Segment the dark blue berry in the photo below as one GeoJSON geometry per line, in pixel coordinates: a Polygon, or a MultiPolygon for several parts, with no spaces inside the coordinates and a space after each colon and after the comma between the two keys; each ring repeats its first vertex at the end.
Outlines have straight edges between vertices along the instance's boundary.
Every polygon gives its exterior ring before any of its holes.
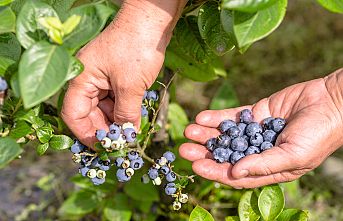
{"type": "Polygon", "coordinates": [[[8,89],[8,85],[6,81],[3,77],[0,77],[0,91],[4,91],[8,89]]]}
{"type": "Polygon", "coordinates": [[[87,176],[87,172],[91,169],[87,167],[81,167],[79,170],[80,174],[85,177],[87,176]]]}
{"type": "Polygon", "coordinates": [[[243,136],[245,133],[245,131],[247,124],[243,123],[238,123],[237,126],[240,130],[240,132],[239,136],[243,136]]]}
{"type": "Polygon", "coordinates": [[[107,137],[111,139],[112,140],[118,140],[120,136],[121,131],[119,126],[114,124],[110,125],[110,130],[107,134],[107,137]]]}
{"type": "Polygon", "coordinates": [[[255,133],[254,135],[250,137],[250,144],[254,146],[260,146],[261,144],[264,140],[262,134],[258,133],[255,133]]]}
{"type": "Polygon", "coordinates": [[[136,135],[136,133],[134,129],[132,128],[127,128],[123,130],[123,133],[125,137],[127,142],[131,143],[135,141],[137,133],[136,135]]]}
{"type": "Polygon", "coordinates": [[[149,112],[148,114],[148,110],[146,106],[142,105],[141,108],[141,114],[143,117],[148,116],[149,112]]]}
{"type": "Polygon", "coordinates": [[[240,122],[248,124],[252,122],[253,120],[253,116],[252,111],[248,109],[245,109],[241,111],[240,114],[240,122]]]}
{"type": "Polygon", "coordinates": [[[155,168],[153,168],[151,167],[148,172],[148,174],[151,180],[152,179],[153,180],[157,178],[159,174],[157,169],[155,168]]]}
{"type": "Polygon", "coordinates": [[[93,160],[91,164],[92,167],[99,167],[100,166],[100,162],[98,161],[100,161],[98,157],[94,159],[93,160]]]}
{"type": "Polygon", "coordinates": [[[169,163],[170,163],[174,161],[175,161],[176,157],[175,157],[174,153],[173,153],[169,151],[168,151],[164,153],[163,156],[164,157],[166,158],[169,163]]]}
{"type": "Polygon", "coordinates": [[[121,167],[122,163],[124,162],[124,158],[120,157],[119,157],[117,158],[116,159],[115,164],[117,167],[121,167]]]}
{"type": "Polygon", "coordinates": [[[232,153],[230,159],[230,163],[233,164],[233,165],[241,159],[245,157],[244,153],[239,151],[236,151],[232,153]]]}
{"type": "Polygon", "coordinates": [[[131,161],[132,160],[138,159],[139,155],[140,154],[136,151],[130,151],[127,156],[129,157],[127,158],[131,161]]]}
{"type": "Polygon", "coordinates": [[[138,170],[138,169],[142,168],[142,167],[144,164],[144,162],[142,158],[140,157],[136,159],[131,161],[130,163],[130,167],[134,169],[134,170],[138,170]]]}
{"type": "Polygon", "coordinates": [[[273,144],[267,141],[263,142],[260,146],[260,150],[263,151],[264,151],[273,147],[273,144]]]}
{"type": "Polygon", "coordinates": [[[168,182],[172,182],[176,180],[176,174],[175,173],[171,171],[172,172],[170,172],[166,175],[166,179],[168,182]]]}
{"type": "Polygon", "coordinates": [[[206,147],[208,150],[212,152],[212,150],[213,152],[215,148],[217,148],[216,144],[217,140],[216,138],[210,138],[206,143],[206,147]]]}
{"type": "Polygon", "coordinates": [[[170,168],[167,166],[165,165],[160,168],[161,173],[165,175],[169,173],[170,172],[170,168]]]}
{"type": "Polygon", "coordinates": [[[71,146],[71,152],[75,154],[77,154],[81,152],[85,149],[85,146],[78,141],[76,139],[75,143],[71,146]]]}
{"type": "Polygon", "coordinates": [[[284,119],[280,118],[276,118],[270,122],[270,129],[277,133],[279,133],[284,129],[286,122],[284,119]]]}
{"type": "Polygon", "coordinates": [[[145,91],[142,99],[143,100],[147,99],[147,95],[148,91],[145,91]]]}
{"type": "Polygon", "coordinates": [[[126,182],[130,180],[132,178],[126,174],[126,170],[124,169],[118,169],[116,173],[116,176],[119,182],[126,182]]]}
{"type": "Polygon", "coordinates": [[[94,185],[100,185],[104,183],[105,182],[105,178],[101,178],[95,177],[96,178],[92,178],[91,181],[92,181],[94,185]]]}
{"type": "Polygon", "coordinates": [[[273,117],[269,117],[265,119],[264,119],[262,123],[262,125],[265,130],[270,129],[270,123],[275,119],[273,117]]]}
{"type": "Polygon", "coordinates": [[[245,151],[248,147],[248,143],[245,138],[241,137],[240,137],[233,139],[231,145],[231,149],[234,151],[241,151],[241,152],[245,151]]]}
{"type": "Polygon", "coordinates": [[[159,96],[158,97],[158,93],[156,91],[152,90],[153,91],[148,91],[147,95],[147,99],[150,100],[157,101],[159,96]]]}
{"type": "Polygon", "coordinates": [[[110,169],[110,160],[103,160],[105,161],[100,161],[100,164],[99,169],[106,171],[110,169]]]}
{"type": "Polygon", "coordinates": [[[213,157],[217,162],[222,163],[228,161],[232,152],[230,149],[226,148],[218,148],[213,151],[213,157]]]}
{"type": "Polygon", "coordinates": [[[228,148],[230,146],[231,142],[231,140],[229,136],[227,135],[221,134],[223,135],[219,135],[217,139],[217,144],[220,146],[226,147],[228,148]]]}
{"type": "Polygon", "coordinates": [[[261,126],[260,124],[256,122],[251,122],[253,123],[248,124],[246,128],[246,133],[248,136],[252,136],[257,133],[262,133],[262,131],[263,131],[261,126]]]}
{"type": "Polygon", "coordinates": [[[263,137],[264,141],[269,141],[267,142],[275,143],[277,137],[277,133],[272,130],[265,130],[263,133],[263,137]]]}
{"type": "Polygon", "coordinates": [[[103,140],[106,136],[107,132],[105,130],[101,129],[99,130],[97,130],[96,133],[96,137],[99,141],[103,140]]]}
{"type": "Polygon", "coordinates": [[[240,128],[238,126],[234,126],[230,128],[227,130],[227,133],[230,137],[232,139],[236,138],[240,136],[241,132],[240,128]]]}
{"type": "Polygon", "coordinates": [[[165,192],[167,195],[171,195],[175,193],[177,189],[176,190],[176,186],[175,183],[168,183],[165,188],[165,192]]]}
{"type": "Polygon", "coordinates": [[[244,152],[245,156],[247,156],[253,154],[259,154],[260,153],[260,149],[258,147],[254,146],[249,146],[247,150],[244,152]]]}
{"type": "Polygon", "coordinates": [[[223,133],[224,133],[230,128],[237,125],[236,124],[234,121],[230,120],[224,120],[224,121],[220,123],[219,128],[219,130],[223,133]]]}

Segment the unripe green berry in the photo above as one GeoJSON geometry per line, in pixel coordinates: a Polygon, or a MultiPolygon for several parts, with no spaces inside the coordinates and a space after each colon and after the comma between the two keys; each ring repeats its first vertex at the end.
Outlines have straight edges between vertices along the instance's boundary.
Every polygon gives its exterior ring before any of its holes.
{"type": "Polygon", "coordinates": [[[177,211],[181,209],[181,203],[176,201],[174,201],[173,204],[173,208],[176,212],[177,211]]]}
{"type": "Polygon", "coordinates": [[[131,177],[132,176],[134,175],[134,170],[131,168],[127,168],[125,172],[127,176],[131,177]]]}
{"type": "Polygon", "coordinates": [[[179,197],[179,201],[182,203],[187,203],[188,201],[188,195],[186,194],[181,194],[179,197]]]}
{"type": "Polygon", "coordinates": [[[96,176],[101,179],[105,178],[106,176],[106,172],[102,170],[98,170],[97,173],[97,175],[96,176]]]}
{"type": "Polygon", "coordinates": [[[108,149],[106,148],[110,148],[111,144],[111,139],[107,137],[106,137],[101,141],[101,145],[105,148],[108,149]]]}
{"type": "Polygon", "coordinates": [[[97,175],[97,171],[95,169],[91,169],[87,172],[87,176],[92,179],[93,177],[94,179],[97,175]]]}
{"type": "Polygon", "coordinates": [[[161,185],[162,182],[160,177],[158,177],[152,181],[153,184],[158,186],[161,185]]]}

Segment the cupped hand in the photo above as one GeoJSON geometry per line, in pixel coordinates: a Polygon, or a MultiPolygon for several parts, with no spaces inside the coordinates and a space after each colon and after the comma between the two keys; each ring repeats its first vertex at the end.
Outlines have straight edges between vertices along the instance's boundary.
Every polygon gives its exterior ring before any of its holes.
{"type": "Polygon", "coordinates": [[[196,124],[189,125],[185,131],[185,136],[198,143],[184,143],[179,150],[182,157],[193,162],[192,166],[195,173],[207,179],[229,185],[235,188],[252,188],[270,184],[291,181],[296,179],[318,166],[333,152],[343,145],[343,115],[342,111],[343,101],[343,68],[325,78],[310,81],[294,85],[274,94],[268,98],[263,99],[253,105],[217,111],[209,110],[201,112],[196,118],[196,124]],[[219,164],[212,160],[211,155],[203,145],[208,139],[219,135],[217,128],[220,122],[226,119],[238,120],[238,113],[245,108],[252,109],[256,121],[260,122],[267,117],[281,117],[286,119],[286,127],[277,139],[276,146],[260,154],[256,154],[245,157],[233,166],[228,163],[219,164]]]}

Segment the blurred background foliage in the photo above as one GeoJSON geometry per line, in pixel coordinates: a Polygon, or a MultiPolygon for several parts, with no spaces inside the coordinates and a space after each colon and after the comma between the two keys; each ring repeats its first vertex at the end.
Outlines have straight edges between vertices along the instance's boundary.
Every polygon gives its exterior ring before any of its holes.
{"type": "MultiPolygon", "coordinates": [[[[209,108],[215,109],[253,103],[283,88],[296,83],[324,76],[343,66],[343,22],[342,15],[330,13],[318,5],[312,0],[302,0],[300,1],[290,1],[285,19],[279,28],[268,37],[254,44],[243,56],[237,52],[231,52],[223,57],[228,75],[226,79],[220,79],[207,83],[194,82],[178,76],[172,88],[171,100],[182,104],[191,122],[199,111],[209,108]]],[[[65,198],[75,190],[75,186],[70,182],[70,178],[76,173],[77,169],[70,159],[72,154],[67,151],[58,153],[52,152],[42,157],[37,156],[34,149],[27,148],[25,158],[14,161],[11,165],[0,171],[0,220],[56,220],[58,210],[65,198]]],[[[286,191],[287,206],[309,210],[310,214],[310,220],[343,220],[343,151],[339,150],[317,169],[297,181],[283,185],[286,191]]],[[[189,192],[198,193],[192,200],[207,209],[219,220],[232,212],[237,206],[241,191],[236,191],[228,187],[198,179],[189,192]]],[[[98,220],[97,216],[87,216],[82,220],[98,220]]]]}

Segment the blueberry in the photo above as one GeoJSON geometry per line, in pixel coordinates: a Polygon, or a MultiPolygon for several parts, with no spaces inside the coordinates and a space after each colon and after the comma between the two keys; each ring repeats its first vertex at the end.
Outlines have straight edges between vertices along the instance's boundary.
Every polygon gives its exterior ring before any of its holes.
{"type": "Polygon", "coordinates": [[[261,144],[264,140],[262,134],[258,133],[255,133],[254,135],[250,137],[250,144],[254,146],[260,146],[261,144]]]}
{"type": "Polygon", "coordinates": [[[86,177],[88,172],[90,169],[91,168],[85,167],[81,167],[79,170],[80,174],[85,177],[86,177]]]}
{"type": "Polygon", "coordinates": [[[243,136],[245,133],[246,128],[247,124],[243,123],[238,123],[237,126],[240,130],[240,132],[239,136],[243,136]]]}
{"type": "Polygon", "coordinates": [[[209,138],[211,139],[207,140],[206,144],[206,148],[210,151],[213,152],[215,148],[217,148],[216,144],[217,140],[216,138],[209,138]]]}
{"type": "Polygon", "coordinates": [[[118,169],[116,173],[116,176],[119,182],[126,182],[130,180],[132,178],[126,174],[126,170],[124,169],[118,169]]]}
{"type": "Polygon", "coordinates": [[[163,173],[165,175],[169,173],[170,172],[170,168],[167,166],[165,165],[160,168],[161,173],[163,173]]]}
{"type": "Polygon", "coordinates": [[[100,161],[98,157],[94,159],[93,160],[91,164],[92,167],[99,167],[100,165],[99,161],[100,161]]]}
{"type": "Polygon", "coordinates": [[[245,109],[241,111],[240,114],[240,122],[248,124],[252,122],[253,120],[253,116],[252,111],[248,109],[245,109]]]}
{"type": "Polygon", "coordinates": [[[152,179],[153,180],[157,178],[158,176],[158,170],[155,168],[153,168],[151,167],[148,172],[148,174],[151,180],[152,179]]]}
{"type": "Polygon", "coordinates": [[[115,124],[111,124],[109,128],[109,133],[108,131],[107,137],[111,139],[112,140],[118,140],[120,136],[121,130],[119,126],[115,124]]]}
{"type": "Polygon", "coordinates": [[[176,186],[175,183],[168,183],[165,188],[165,192],[167,195],[171,195],[175,193],[177,189],[176,190],[176,186]]]}
{"type": "Polygon", "coordinates": [[[85,146],[78,141],[77,142],[77,139],[71,147],[71,152],[75,154],[77,154],[81,152],[85,149],[85,146]]]}
{"type": "Polygon", "coordinates": [[[141,114],[143,117],[148,116],[149,113],[147,107],[143,105],[141,107],[141,114]]]}
{"type": "Polygon", "coordinates": [[[236,124],[234,121],[230,120],[224,120],[224,121],[220,123],[219,128],[219,130],[223,133],[224,133],[230,128],[237,125],[236,124]]]}
{"type": "Polygon", "coordinates": [[[245,138],[241,137],[237,137],[239,138],[235,138],[232,142],[231,145],[231,149],[234,151],[241,151],[241,152],[245,151],[248,147],[248,143],[245,138]]]}
{"type": "Polygon", "coordinates": [[[110,169],[110,160],[103,160],[105,161],[100,161],[100,164],[99,169],[106,171],[110,169]]]}
{"type": "Polygon", "coordinates": [[[8,85],[6,81],[3,77],[0,77],[0,91],[4,91],[8,89],[8,85]]]}
{"type": "Polygon", "coordinates": [[[231,140],[229,136],[224,134],[222,134],[218,136],[217,140],[217,144],[220,146],[222,146],[228,148],[230,146],[231,142],[231,140]]]}
{"type": "Polygon", "coordinates": [[[149,183],[149,179],[150,180],[148,175],[146,174],[144,174],[141,178],[141,182],[145,184],[149,183]]]}
{"type": "Polygon", "coordinates": [[[87,156],[83,155],[82,157],[81,155],[81,162],[85,164],[88,164],[92,158],[91,156],[87,156]]]}
{"type": "Polygon", "coordinates": [[[264,141],[269,141],[267,142],[275,143],[277,137],[277,133],[272,130],[265,130],[263,133],[263,137],[264,141]]]}
{"type": "Polygon", "coordinates": [[[260,150],[263,151],[264,151],[273,147],[273,144],[267,141],[263,142],[260,146],[260,150]]]}
{"type": "Polygon", "coordinates": [[[132,160],[138,159],[139,155],[140,154],[136,151],[130,151],[127,156],[129,157],[127,158],[131,161],[132,160]]]}
{"type": "Polygon", "coordinates": [[[286,122],[284,119],[280,118],[276,118],[270,122],[270,129],[277,133],[279,133],[284,129],[286,122]]]}
{"type": "Polygon", "coordinates": [[[246,128],[246,133],[248,136],[252,136],[256,133],[262,133],[262,128],[260,124],[256,122],[251,122],[253,123],[248,124],[246,128]]]}
{"type": "Polygon", "coordinates": [[[137,133],[136,135],[136,133],[134,129],[132,128],[127,128],[123,130],[123,135],[124,133],[127,142],[131,143],[135,141],[137,133]]]}
{"type": "Polygon", "coordinates": [[[266,130],[266,129],[270,129],[270,123],[275,119],[273,117],[269,117],[265,119],[264,119],[262,123],[263,128],[266,130]]]}
{"type": "Polygon", "coordinates": [[[250,138],[246,135],[244,135],[240,137],[244,138],[247,142],[250,142],[250,138]]]}
{"type": "Polygon", "coordinates": [[[170,172],[166,175],[166,179],[168,182],[172,182],[176,180],[176,174],[172,171],[170,172]]]}
{"type": "Polygon", "coordinates": [[[105,130],[101,129],[99,130],[97,130],[95,136],[96,134],[96,138],[100,141],[103,140],[106,136],[107,132],[105,130]]]}
{"type": "Polygon", "coordinates": [[[130,167],[134,169],[134,170],[138,170],[138,169],[142,168],[142,167],[144,164],[144,162],[142,158],[140,157],[136,159],[131,161],[130,163],[130,167]]]}
{"type": "Polygon", "coordinates": [[[232,152],[230,149],[222,148],[218,148],[213,151],[213,157],[218,163],[222,163],[228,161],[232,152]]]}
{"type": "Polygon", "coordinates": [[[227,134],[229,135],[231,139],[237,138],[241,133],[241,131],[239,127],[238,126],[234,126],[232,127],[227,130],[227,134]]]}
{"type": "Polygon", "coordinates": [[[105,178],[101,178],[95,177],[96,178],[92,178],[91,181],[92,181],[94,185],[100,185],[104,183],[105,182],[105,178]]]}
{"type": "Polygon", "coordinates": [[[163,156],[164,157],[166,158],[169,163],[170,163],[174,161],[175,161],[176,157],[175,157],[174,153],[173,153],[169,151],[168,151],[164,153],[163,156]]]}
{"type": "Polygon", "coordinates": [[[116,157],[115,164],[117,167],[121,167],[123,162],[124,162],[124,158],[120,157],[118,157],[117,159],[116,157]]]}
{"type": "Polygon", "coordinates": [[[233,165],[241,159],[245,157],[244,153],[239,151],[236,151],[232,153],[230,159],[230,163],[233,164],[233,165]]]}
{"type": "Polygon", "coordinates": [[[150,100],[157,101],[159,97],[157,92],[153,90],[152,91],[148,91],[147,94],[147,99],[150,100]]]}
{"type": "Polygon", "coordinates": [[[247,150],[244,152],[245,156],[251,155],[252,154],[256,154],[260,153],[260,149],[258,147],[254,146],[249,146],[247,150]]]}
{"type": "Polygon", "coordinates": [[[148,91],[145,91],[142,99],[143,100],[147,99],[147,95],[148,91]]]}

